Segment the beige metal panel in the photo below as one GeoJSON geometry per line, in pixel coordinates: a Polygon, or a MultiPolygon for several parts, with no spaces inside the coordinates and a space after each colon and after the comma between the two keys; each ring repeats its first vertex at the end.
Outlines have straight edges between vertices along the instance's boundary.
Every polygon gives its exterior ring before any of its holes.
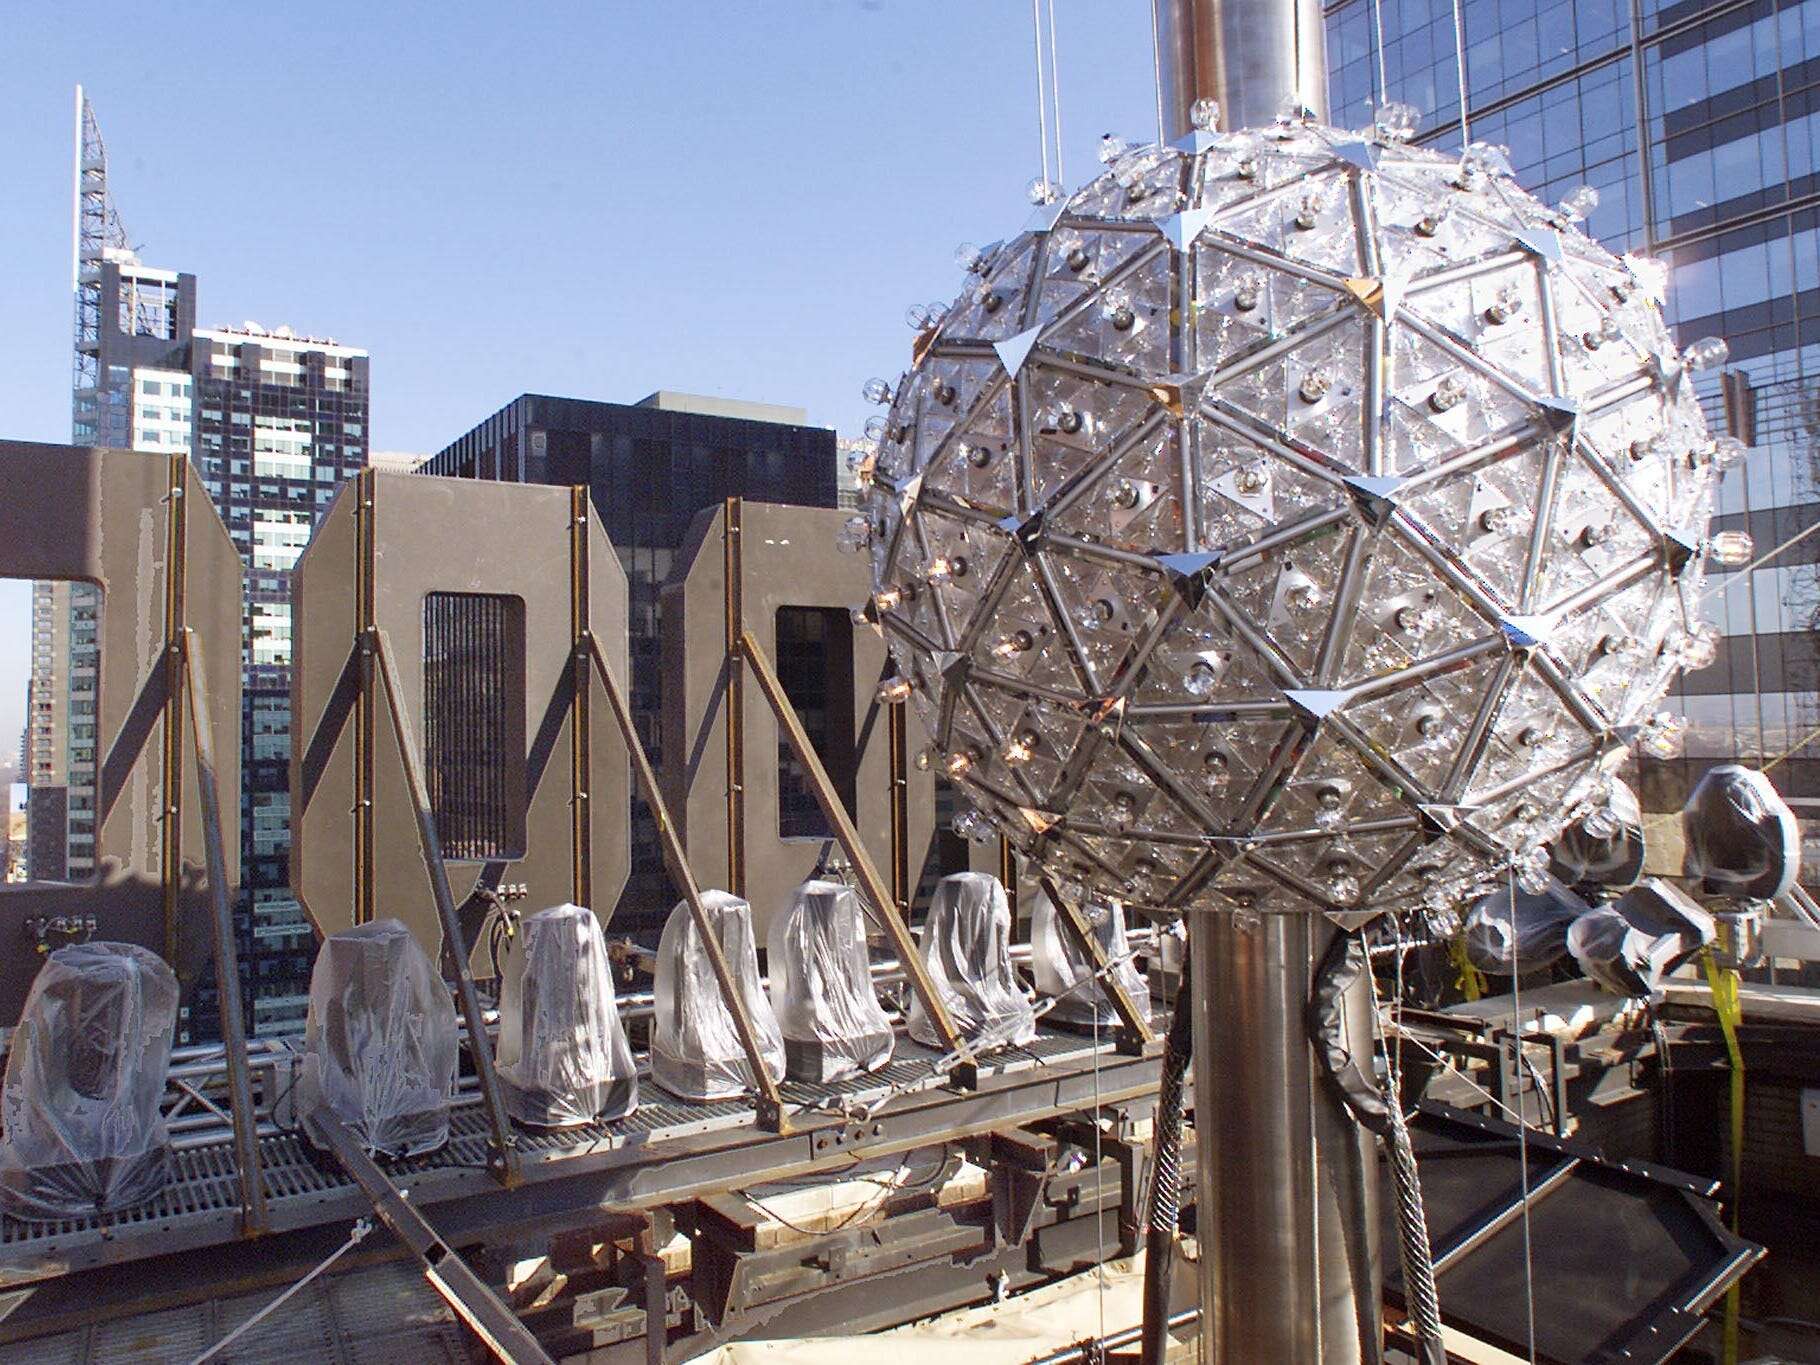
{"type": "MultiPolygon", "coordinates": [[[[0,576],[85,581],[102,587],[97,711],[98,881],[92,885],[30,884],[0,886],[0,938],[8,947],[0,967],[0,1019],[13,1020],[40,962],[31,922],[40,917],[95,916],[94,937],[138,943],[170,958],[187,992],[207,960],[210,929],[205,850],[194,752],[186,740],[182,747],[180,857],[172,922],[167,925],[161,867],[166,633],[172,570],[170,540],[172,462],[168,458],[124,451],[0,440],[0,576]]],[[[200,641],[225,829],[224,850],[230,892],[238,886],[241,706],[242,561],[192,465],[181,472],[185,546],[180,612],[200,641]]]]}
{"type": "MultiPolygon", "coordinates": [[[[698,515],[662,594],[664,782],[666,797],[681,827],[690,862],[703,886],[724,886],[728,879],[724,507],[698,515]]],[[[780,607],[852,608],[870,592],[866,560],[836,549],[835,535],[850,511],[745,502],[742,511],[744,621],[770,659],[777,659],[777,614],[780,607]]],[[[756,685],[743,688],[746,895],[761,933],[833,841],[778,836],[779,736],[777,721],[756,685]]],[[[853,636],[852,690],[857,764],[854,820],[874,862],[883,870],[891,866],[889,726],[874,694],[886,664],[886,647],[875,631],[846,624],[853,636]]],[[[934,778],[910,765],[908,769],[908,846],[911,889],[934,850],[934,778]]],[[[924,743],[911,717],[910,753],[924,743]]]]}
{"type": "MultiPolygon", "coordinates": [[[[480,879],[527,886],[526,906],[539,908],[576,898],[571,830],[574,643],[571,626],[572,490],[554,487],[372,473],[340,490],[293,575],[293,882],[313,922],[324,934],[371,917],[401,918],[434,953],[443,936],[418,846],[414,811],[383,696],[372,707],[372,853],[369,895],[363,909],[357,873],[359,670],[362,489],[372,489],[371,621],[389,640],[415,745],[424,746],[424,603],[432,592],[511,595],[523,601],[527,811],[523,856],[486,863],[449,861],[451,884],[458,903],[480,879]]],[[[592,906],[610,917],[629,866],[629,777],[627,749],[611,721],[600,683],[590,675],[591,747],[584,767],[592,906]]],[[[623,570],[589,506],[585,534],[590,587],[586,620],[620,675],[626,673],[626,594],[623,570]]]]}

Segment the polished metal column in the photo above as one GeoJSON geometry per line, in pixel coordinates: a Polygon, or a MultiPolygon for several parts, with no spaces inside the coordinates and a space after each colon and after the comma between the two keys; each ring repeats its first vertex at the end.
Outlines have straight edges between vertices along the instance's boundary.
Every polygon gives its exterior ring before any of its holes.
{"type": "MultiPolygon", "coordinates": [[[[1273,1361],[1333,1365],[1377,1361],[1381,1343],[1377,1168],[1367,1138],[1317,1071],[1305,1021],[1317,963],[1335,931],[1326,920],[1308,915],[1203,916],[1190,919],[1192,989],[1195,995],[1194,1067],[1203,1360],[1208,1365],[1273,1361]]],[[[1370,1039],[1369,993],[1358,988],[1347,999],[1348,1033],[1361,1041],[1370,1039]]]]}
{"type": "MultiPolygon", "coordinates": [[[[1324,919],[1305,916],[1190,917],[1192,988],[1195,993],[1194,1065],[1203,1358],[1206,1365],[1351,1365],[1380,1359],[1382,1331],[1376,1163],[1367,1138],[1317,1071],[1306,1024],[1313,975],[1336,930],[1324,919]]],[[[1321,0],[1164,0],[1161,29],[1165,111],[1175,136],[1189,130],[1191,105],[1202,96],[1219,101],[1225,130],[1268,125],[1291,95],[1323,116],[1327,107],[1321,0]]],[[[1347,998],[1349,1033],[1370,1040],[1369,994],[1359,988],[1347,998]]]]}
{"type": "Polygon", "coordinates": [[[1292,93],[1323,118],[1327,109],[1322,0],[1162,0],[1160,36],[1165,113],[1175,136],[1188,130],[1190,106],[1200,97],[1211,97],[1221,104],[1223,129],[1267,126],[1292,93]]]}

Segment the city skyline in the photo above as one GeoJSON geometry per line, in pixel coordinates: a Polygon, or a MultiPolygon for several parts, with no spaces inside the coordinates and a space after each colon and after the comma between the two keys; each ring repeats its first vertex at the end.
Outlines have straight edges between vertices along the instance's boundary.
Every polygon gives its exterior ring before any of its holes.
{"type": "MultiPolygon", "coordinates": [[[[895,374],[909,359],[905,309],[954,294],[956,244],[1016,232],[1028,211],[1023,186],[1041,171],[1028,14],[1004,5],[933,23],[920,5],[856,0],[820,6],[813,45],[759,6],[737,6],[714,15],[439,16],[435,27],[333,3],[303,19],[271,11],[220,33],[208,102],[231,107],[253,157],[242,176],[222,174],[220,132],[147,80],[130,46],[95,43],[108,11],[40,16],[28,65],[22,45],[0,53],[14,136],[0,154],[16,209],[0,220],[0,243],[13,267],[10,326],[0,333],[0,395],[13,437],[64,442],[69,436],[70,91],[83,83],[109,138],[113,195],[145,259],[207,274],[199,326],[245,323],[358,340],[375,358],[372,449],[432,453],[523,392],[631,403],[660,388],[805,407],[811,423],[854,435],[871,410],[858,391],[871,374],[895,374]],[[964,108],[938,108],[926,85],[959,58],[972,62],[973,97],[964,108]],[[534,89],[490,77],[516,60],[543,72],[534,89]],[[318,97],[274,100],[305,70],[318,97]]],[[[1125,0],[1113,25],[1100,5],[1062,0],[1057,15],[1065,180],[1090,178],[1101,133],[1152,137],[1156,120],[1145,4],[1125,0]]],[[[0,584],[0,651],[0,735],[21,726],[29,602],[23,585],[0,584]]]]}

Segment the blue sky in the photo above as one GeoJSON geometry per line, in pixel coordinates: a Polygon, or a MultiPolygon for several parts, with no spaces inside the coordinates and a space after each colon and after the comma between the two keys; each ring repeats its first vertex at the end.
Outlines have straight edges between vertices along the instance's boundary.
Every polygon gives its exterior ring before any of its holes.
{"type": "MultiPolygon", "coordinates": [[[[1022,0],[769,0],[521,5],[317,3],[302,5],[27,5],[3,6],[0,257],[9,267],[0,345],[0,436],[64,442],[69,432],[71,113],[74,85],[85,85],[102,121],[116,202],[146,261],[199,275],[200,324],[286,324],[372,351],[374,449],[432,451],[525,390],[629,401],[660,387],[805,406],[812,422],[855,433],[869,411],[858,391],[870,374],[894,375],[907,361],[906,307],[956,293],[955,245],[1014,233],[1028,212],[1023,187],[1039,170],[1030,5],[1022,0]]],[[[1091,175],[1100,134],[1155,135],[1148,0],[1055,0],[1065,175],[1070,187],[1091,175]]],[[[0,594],[0,750],[9,757],[21,723],[26,615],[16,591],[0,594]]]]}

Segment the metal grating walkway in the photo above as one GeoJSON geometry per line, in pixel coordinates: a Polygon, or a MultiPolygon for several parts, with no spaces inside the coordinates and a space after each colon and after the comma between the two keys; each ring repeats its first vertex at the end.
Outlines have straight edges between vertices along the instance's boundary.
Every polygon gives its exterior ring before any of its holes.
{"type": "MultiPolygon", "coordinates": [[[[147,1254],[228,1240],[238,1234],[238,1208],[230,1139],[226,1139],[174,1152],[175,1179],[155,1201],[111,1218],[32,1223],[0,1218],[0,1283],[41,1279],[64,1249],[103,1242],[141,1242],[147,1254]]],[[[695,1103],[678,1100],[655,1085],[641,1066],[640,1106],[624,1119],[559,1130],[516,1129],[517,1149],[527,1170],[627,1147],[642,1147],[706,1133],[744,1128],[754,1123],[755,1109],[743,1102],[695,1103]]],[[[298,1133],[277,1132],[260,1138],[269,1213],[275,1227],[295,1227],[345,1215],[348,1196],[358,1197],[354,1183],[298,1133]],[[316,1206],[333,1203],[338,1208],[315,1213],[316,1206]]],[[[783,1096],[805,1118],[822,1115],[839,1103],[867,1102],[892,1093],[911,1094],[945,1084],[933,1066],[942,1054],[900,1035],[892,1061],[854,1086],[785,1082],[783,1096]]],[[[437,1188],[487,1187],[488,1121],[472,1092],[457,1098],[448,1144],[434,1153],[393,1163],[390,1169],[404,1176],[437,1176],[437,1188]]],[[[1063,1061],[1085,1061],[1095,1053],[1091,1038],[1043,1026],[1029,1047],[1006,1049],[979,1064],[983,1075],[1008,1075],[1063,1061]]],[[[1102,1052],[1111,1050],[1110,1038],[1102,1038],[1102,1052]]]]}

